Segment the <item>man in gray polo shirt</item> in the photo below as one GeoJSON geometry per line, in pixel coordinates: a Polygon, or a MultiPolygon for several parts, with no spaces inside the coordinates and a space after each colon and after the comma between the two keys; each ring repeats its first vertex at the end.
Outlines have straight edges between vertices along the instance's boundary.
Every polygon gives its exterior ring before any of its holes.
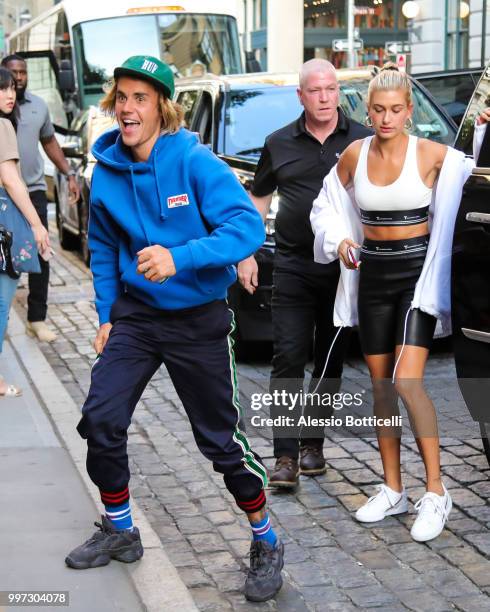
{"type": "MultiPolygon", "coordinates": [[[[55,133],[46,103],[39,97],[26,90],[28,81],[27,64],[21,56],[11,55],[2,59],[2,65],[12,72],[16,83],[17,100],[19,104],[20,116],[17,133],[22,177],[28,188],[32,202],[36,209],[43,224],[48,228],[46,186],[44,175],[44,163],[37,144],[41,143],[46,154],[58,170],[69,177],[70,202],[76,203],[81,195],[74,175],[55,137],[55,133]]],[[[40,257],[41,274],[29,274],[29,286],[27,322],[27,332],[41,341],[50,342],[56,340],[56,334],[48,328],[45,322],[47,311],[47,301],[49,281],[49,263],[40,257]]]]}

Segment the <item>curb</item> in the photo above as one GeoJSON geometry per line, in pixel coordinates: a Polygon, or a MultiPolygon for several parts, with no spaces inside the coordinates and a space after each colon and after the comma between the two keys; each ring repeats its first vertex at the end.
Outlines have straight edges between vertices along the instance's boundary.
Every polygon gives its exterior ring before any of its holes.
{"type": "MultiPolygon", "coordinates": [[[[98,490],[91,481],[85,469],[86,451],[85,443],[76,432],[76,425],[80,418],[80,411],[54,372],[35,341],[25,334],[24,325],[13,307],[10,311],[9,330],[9,339],[18,359],[23,365],[44,405],[52,424],[64,446],[70,455],[96,507],[100,504],[98,490]]],[[[128,564],[127,569],[135,588],[147,612],[197,612],[197,608],[187,588],[167,556],[160,539],[133,498],[131,502],[133,516],[140,531],[146,553],[136,566],[128,564]]]]}

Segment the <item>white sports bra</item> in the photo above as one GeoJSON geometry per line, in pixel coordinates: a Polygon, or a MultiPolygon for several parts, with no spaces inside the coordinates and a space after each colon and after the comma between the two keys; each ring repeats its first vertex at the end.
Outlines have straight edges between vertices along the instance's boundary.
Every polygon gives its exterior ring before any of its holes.
{"type": "Polygon", "coordinates": [[[362,145],[354,177],[354,185],[355,197],[360,210],[362,223],[368,225],[410,225],[427,222],[428,212],[433,190],[425,185],[420,176],[417,163],[417,137],[410,135],[404,164],[400,175],[394,182],[386,186],[373,185],[368,178],[367,165],[368,154],[373,136],[365,138],[362,145]]]}

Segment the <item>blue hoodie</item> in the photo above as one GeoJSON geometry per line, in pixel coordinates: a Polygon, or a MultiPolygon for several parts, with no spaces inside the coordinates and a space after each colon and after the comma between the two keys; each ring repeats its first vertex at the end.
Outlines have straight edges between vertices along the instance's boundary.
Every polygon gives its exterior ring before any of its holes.
{"type": "Polygon", "coordinates": [[[101,325],[109,321],[111,306],[125,290],[134,297],[155,308],[171,310],[195,306],[226,297],[227,289],[236,279],[235,264],[258,249],[265,239],[262,219],[230,168],[197,140],[195,135],[182,128],[176,134],[159,136],[146,163],[133,161],[130,150],[124,145],[118,128],[107,132],[94,143],[93,154],[97,160],[92,179],[88,238],[96,298],[95,302],[101,325]],[[161,245],[171,251],[177,273],[162,284],[149,281],[137,271],[137,252],[150,245],[161,245]]]}

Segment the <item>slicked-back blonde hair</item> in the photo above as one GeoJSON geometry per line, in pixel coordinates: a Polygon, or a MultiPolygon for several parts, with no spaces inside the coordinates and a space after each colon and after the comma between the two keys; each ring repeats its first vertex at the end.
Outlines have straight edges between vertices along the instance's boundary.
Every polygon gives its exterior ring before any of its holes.
{"type": "MultiPolygon", "coordinates": [[[[159,97],[158,103],[162,121],[162,133],[174,134],[184,125],[184,112],[181,106],[175,103],[164,95],[163,93],[157,90],[159,97]]],[[[102,111],[113,117],[115,116],[115,110],[117,87],[117,79],[113,79],[105,88],[105,95],[99,104],[102,111]]]]}
{"type": "Polygon", "coordinates": [[[403,90],[405,93],[408,105],[412,105],[412,87],[410,79],[406,73],[400,72],[397,65],[392,62],[386,62],[378,74],[370,81],[367,96],[367,104],[370,105],[371,98],[373,93],[379,91],[390,91],[403,90]]]}

